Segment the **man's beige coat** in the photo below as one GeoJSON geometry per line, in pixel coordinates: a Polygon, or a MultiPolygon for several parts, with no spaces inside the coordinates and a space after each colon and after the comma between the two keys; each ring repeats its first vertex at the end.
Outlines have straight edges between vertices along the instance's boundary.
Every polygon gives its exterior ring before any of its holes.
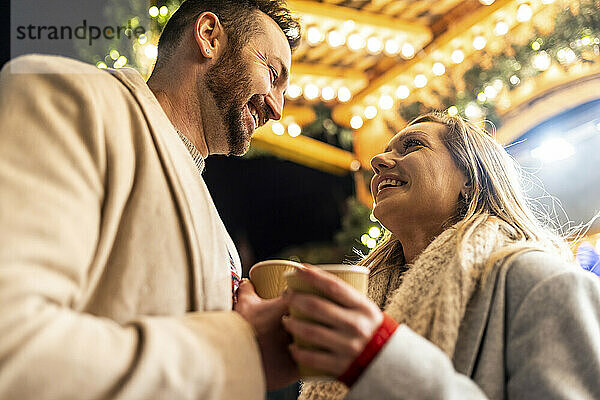
{"type": "Polygon", "coordinates": [[[4,400],[45,399],[252,399],[264,398],[264,380],[258,348],[251,328],[232,308],[228,248],[237,263],[237,255],[193,161],[161,107],[139,74],[132,70],[101,71],[92,66],[64,58],[29,55],[15,60],[3,68],[0,79],[0,398],[4,400]]]}

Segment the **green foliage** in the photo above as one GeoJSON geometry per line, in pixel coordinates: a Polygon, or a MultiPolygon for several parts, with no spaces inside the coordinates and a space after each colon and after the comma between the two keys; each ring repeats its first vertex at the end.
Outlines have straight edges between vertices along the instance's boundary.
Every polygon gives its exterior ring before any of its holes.
{"type": "MultiPolygon", "coordinates": [[[[552,32],[544,34],[536,29],[532,38],[525,45],[513,44],[500,54],[492,56],[483,51],[478,56],[479,62],[466,71],[462,77],[466,90],[462,92],[451,90],[454,96],[442,100],[445,109],[455,104],[462,116],[468,104],[475,103],[484,111],[487,119],[493,122],[497,126],[501,125],[497,110],[496,99],[488,99],[484,102],[478,101],[477,95],[498,80],[506,88],[511,91],[518,87],[520,83],[541,73],[532,64],[533,57],[543,51],[547,53],[555,64],[566,68],[569,64],[558,52],[565,49],[569,49],[576,55],[577,61],[586,62],[596,62],[599,54],[600,34],[600,0],[581,0],[578,4],[564,9],[558,14],[554,23],[555,28],[552,32]],[[582,43],[582,38],[587,36],[592,41],[588,44],[582,43]]],[[[430,110],[420,102],[413,102],[402,106],[399,110],[400,115],[408,121],[430,110]]]]}

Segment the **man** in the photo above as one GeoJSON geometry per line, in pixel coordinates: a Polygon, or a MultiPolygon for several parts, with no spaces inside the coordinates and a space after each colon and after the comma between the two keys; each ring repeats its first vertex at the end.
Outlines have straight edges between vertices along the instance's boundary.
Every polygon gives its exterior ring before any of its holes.
{"type": "MultiPolygon", "coordinates": [[[[200,173],[205,157],[211,154],[244,154],[254,130],[270,119],[280,119],[292,51],[299,39],[299,26],[279,0],[187,0],[171,18],[161,38],[156,68],[147,85],[138,73],[130,69],[102,71],[74,60],[44,56],[28,56],[16,59],[2,70],[0,81],[0,345],[0,399],[263,399],[266,381],[261,361],[278,362],[283,350],[279,328],[261,323],[262,307],[279,314],[285,307],[280,300],[245,309],[243,318],[232,309],[232,290],[240,273],[239,257],[215,209],[200,173]]],[[[275,374],[267,368],[266,383],[271,389],[290,382],[290,374],[275,374]]]]}

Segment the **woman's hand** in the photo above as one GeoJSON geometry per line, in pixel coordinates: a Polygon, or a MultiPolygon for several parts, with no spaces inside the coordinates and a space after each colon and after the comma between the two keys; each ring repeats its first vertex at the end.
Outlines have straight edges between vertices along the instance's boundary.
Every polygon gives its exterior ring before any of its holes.
{"type": "Polygon", "coordinates": [[[283,322],[286,330],[297,337],[323,349],[323,351],[303,349],[294,344],[290,346],[292,357],[299,363],[329,373],[334,376],[340,376],[361,353],[383,321],[383,314],[376,305],[365,296],[343,281],[335,276],[313,268],[307,268],[296,272],[297,276],[318,289],[327,296],[330,300],[313,295],[296,292],[290,290],[284,296],[290,308],[294,308],[316,320],[319,324],[290,317],[284,317],[283,322]]]}
{"type": "Polygon", "coordinates": [[[234,310],[241,314],[254,328],[261,353],[262,360],[267,382],[267,389],[272,390],[284,387],[298,380],[299,378],[297,367],[288,350],[288,346],[291,342],[291,337],[283,328],[281,321],[282,316],[287,312],[288,307],[287,300],[280,297],[273,299],[262,299],[256,293],[254,287],[250,281],[244,279],[238,290],[238,301],[234,306],[234,310]]]}

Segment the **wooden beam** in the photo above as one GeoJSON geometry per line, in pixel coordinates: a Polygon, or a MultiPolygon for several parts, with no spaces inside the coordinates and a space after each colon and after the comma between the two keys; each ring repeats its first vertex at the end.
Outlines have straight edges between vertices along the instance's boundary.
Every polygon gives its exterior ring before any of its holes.
{"type": "Polygon", "coordinates": [[[358,24],[362,24],[406,33],[410,35],[419,35],[431,38],[432,36],[431,31],[428,26],[395,18],[380,14],[329,4],[303,0],[291,0],[287,2],[290,9],[301,14],[318,16],[322,18],[338,20],[343,23],[348,20],[352,20],[358,24]]]}
{"type": "Polygon", "coordinates": [[[358,81],[368,81],[368,77],[362,70],[318,64],[303,63],[293,62],[291,68],[291,76],[310,75],[312,76],[325,77],[333,79],[346,79],[358,81]]]}
{"type": "Polygon", "coordinates": [[[450,43],[453,40],[462,36],[474,26],[485,20],[500,10],[515,3],[515,0],[496,0],[494,4],[480,8],[449,28],[446,32],[435,39],[421,52],[412,59],[399,64],[371,81],[366,88],[354,96],[351,101],[345,104],[335,107],[331,115],[337,123],[345,126],[349,126],[349,120],[352,114],[352,108],[361,103],[370,95],[376,92],[384,86],[389,84],[408,72],[418,64],[427,60],[430,54],[450,43]]]}
{"type": "Polygon", "coordinates": [[[283,135],[279,136],[274,134],[266,126],[257,130],[253,136],[252,145],[278,156],[303,165],[338,175],[343,175],[353,171],[357,171],[360,167],[360,162],[356,160],[354,154],[305,136],[300,136],[293,138],[288,135],[283,135]]]}

